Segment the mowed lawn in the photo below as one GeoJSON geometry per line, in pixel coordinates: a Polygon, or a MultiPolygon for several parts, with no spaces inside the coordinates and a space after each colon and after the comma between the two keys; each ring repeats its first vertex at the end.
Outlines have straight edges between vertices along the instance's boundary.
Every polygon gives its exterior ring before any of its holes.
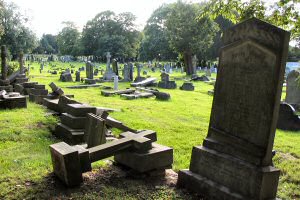
{"type": "MultiPolygon", "coordinates": [[[[39,64],[34,63],[30,73],[31,81],[36,81],[42,84],[46,84],[49,90],[48,84],[53,81],[64,90],[66,94],[74,94],[76,100],[95,106],[119,109],[121,111],[109,114],[129,127],[137,129],[149,129],[157,132],[158,143],[172,147],[174,151],[174,161],[173,170],[177,171],[189,167],[192,147],[201,144],[207,133],[213,97],[208,95],[206,91],[211,90],[214,86],[201,82],[195,82],[195,91],[183,91],[179,90],[185,76],[179,72],[171,74],[171,78],[182,79],[176,80],[178,88],[174,90],[160,90],[171,94],[171,101],[158,101],[154,98],[133,100],[124,100],[118,96],[108,97],[101,96],[101,88],[77,89],[68,89],[64,86],[82,84],[80,83],[64,83],[59,81],[59,75],[52,75],[46,72],[51,68],[46,66],[43,73],[39,74],[39,64]]],[[[52,190],[48,188],[49,181],[44,181],[52,178],[52,167],[49,149],[49,145],[59,141],[51,133],[59,119],[48,114],[47,109],[42,106],[28,102],[28,109],[0,110],[0,199],[13,199],[41,197],[52,196],[52,190]]],[[[280,181],[278,191],[278,197],[284,199],[300,199],[300,132],[290,132],[277,130],[274,147],[276,154],[274,158],[274,165],[281,170],[280,181]]],[[[113,188],[108,186],[101,189],[102,195],[108,199],[121,199],[125,197],[129,199],[140,199],[147,198],[136,195],[134,182],[130,182],[134,187],[128,186],[127,191],[117,187],[113,188]]],[[[90,195],[80,192],[66,189],[59,194],[55,193],[55,198],[95,199],[100,191],[96,189],[89,189],[90,195]]],[[[167,188],[162,188],[157,191],[148,194],[153,199],[165,199],[188,198],[182,194],[167,188]]],[[[105,169],[107,162],[103,161],[93,165],[94,169],[98,171],[105,169]]],[[[69,68],[69,63],[56,63],[57,67],[69,68]]],[[[160,72],[151,73],[146,67],[149,75],[159,78],[160,72]]],[[[120,83],[119,88],[123,89],[129,87],[129,83],[120,83]]],[[[72,63],[77,68],[85,65],[82,63],[72,63]]],[[[101,83],[107,86],[113,86],[113,83],[101,83]]],[[[84,77],[86,73],[82,72],[80,76],[84,77]]],[[[117,135],[120,131],[113,130],[117,135]]]]}

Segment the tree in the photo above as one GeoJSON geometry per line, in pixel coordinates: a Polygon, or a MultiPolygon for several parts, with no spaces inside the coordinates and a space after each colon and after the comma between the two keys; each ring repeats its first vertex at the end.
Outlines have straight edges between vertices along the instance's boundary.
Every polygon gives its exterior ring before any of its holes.
{"type": "Polygon", "coordinates": [[[199,4],[190,4],[179,1],[176,3],[172,4],[171,10],[169,14],[165,24],[167,28],[167,32],[170,44],[177,52],[183,54],[187,75],[191,75],[195,72],[192,65],[192,56],[196,54],[204,55],[213,43],[213,39],[215,35],[218,30],[217,24],[208,18],[204,18],[200,20],[196,20],[196,17],[200,14],[199,12],[201,5],[199,4]]]}
{"type": "MultiPolygon", "coordinates": [[[[4,6],[4,4],[2,0],[0,0],[0,18],[3,18],[4,6]]],[[[0,40],[1,38],[1,37],[4,31],[3,25],[0,23],[0,40]]]]}
{"type": "Polygon", "coordinates": [[[291,31],[292,35],[292,39],[297,40],[300,47],[300,21],[299,12],[300,0],[280,0],[274,1],[272,5],[268,6],[261,0],[239,1],[241,0],[213,0],[205,6],[203,8],[200,15],[199,14],[198,19],[209,17],[212,19],[214,19],[220,15],[230,20],[234,23],[236,23],[252,17],[255,17],[271,23],[280,27],[287,30],[291,31]]]}
{"type": "Polygon", "coordinates": [[[0,38],[0,44],[6,44],[14,59],[16,59],[18,54],[21,50],[25,53],[31,52],[35,48],[37,44],[36,36],[26,25],[28,18],[20,13],[18,8],[15,4],[2,2],[2,7],[0,11],[1,17],[0,22],[2,29],[2,35],[0,38]]]}
{"type": "Polygon", "coordinates": [[[80,47],[80,34],[77,28],[73,22],[72,22],[66,21],[68,22],[63,22],[63,23],[65,26],[59,33],[57,36],[57,43],[59,51],[62,55],[68,55],[77,56],[81,53],[79,49],[80,47]]]}
{"type": "Polygon", "coordinates": [[[43,34],[43,35],[39,42],[39,46],[34,50],[35,53],[39,53],[41,54],[45,53],[50,54],[56,54],[58,53],[58,49],[57,40],[55,35],[47,34],[43,34]]]}
{"type": "Polygon", "coordinates": [[[165,4],[160,7],[154,11],[148,20],[143,32],[144,36],[141,43],[140,50],[140,59],[145,60],[149,60],[158,59],[167,60],[176,59],[178,55],[170,46],[169,44],[167,32],[165,24],[167,17],[171,10],[171,4],[165,4]]]}
{"type": "Polygon", "coordinates": [[[96,15],[92,20],[88,21],[83,30],[82,37],[82,44],[85,48],[84,53],[86,55],[93,55],[99,57],[104,57],[107,52],[111,52],[113,57],[127,58],[131,58],[136,57],[139,44],[139,39],[140,33],[136,29],[134,23],[136,18],[133,14],[128,12],[122,13],[118,15],[111,11],[105,11],[96,15]]]}

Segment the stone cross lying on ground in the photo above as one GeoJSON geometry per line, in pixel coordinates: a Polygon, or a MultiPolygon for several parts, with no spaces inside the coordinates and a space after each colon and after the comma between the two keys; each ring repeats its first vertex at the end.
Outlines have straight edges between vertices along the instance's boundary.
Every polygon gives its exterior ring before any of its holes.
{"type": "Polygon", "coordinates": [[[145,152],[152,148],[152,142],[157,141],[156,132],[150,130],[146,130],[136,134],[129,132],[125,132],[121,134],[121,139],[108,143],[103,144],[92,148],[86,149],[79,145],[71,146],[63,142],[57,143],[50,146],[52,161],[54,172],[67,186],[74,186],[79,185],[83,181],[82,177],[82,173],[86,172],[91,170],[91,163],[117,154],[123,152],[127,150],[133,150],[137,152],[145,152]]]}

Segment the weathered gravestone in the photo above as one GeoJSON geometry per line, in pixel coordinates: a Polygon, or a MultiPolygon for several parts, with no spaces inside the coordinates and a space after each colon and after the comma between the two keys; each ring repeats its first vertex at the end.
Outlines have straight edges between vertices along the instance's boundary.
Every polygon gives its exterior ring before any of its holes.
{"type": "Polygon", "coordinates": [[[277,124],[277,128],[280,129],[285,130],[296,131],[300,130],[300,119],[299,117],[296,113],[294,108],[290,104],[283,102],[280,105],[278,120],[277,124]]]}
{"type": "Polygon", "coordinates": [[[89,61],[86,63],[86,76],[85,83],[88,84],[96,84],[96,81],[94,79],[94,68],[93,64],[89,61]]]}
{"type": "Polygon", "coordinates": [[[125,63],[124,65],[123,74],[123,81],[126,82],[130,82],[131,81],[130,76],[130,70],[129,66],[125,63]]]}
{"type": "Polygon", "coordinates": [[[194,87],[193,83],[189,82],[184,82],[182,86],[180,88],[181,90],[190,91],[194,91],[194,87]]]}
{"type": "Polygon", "coordinates": [[[76,82],[80,82],[80,71],[76,71],[75,76],[76,74],[76,79],[75,80],[76,82]]]}
{"type": "Polygon", "coordinates": [[[62,73],[60,76],[60,81],[65,82],[73,82],[72,76],[69,70],[68,69],[63,72],[62,73]]]}
{"type": "Polygon", "coordinates": [[[300,106],[300,72],[297,70],[293,70],[288,74],[287,79],[286,94],[286,98],[285,100],[288,104],[295,105],[297,108],[299,104],[300,106]]]}
{"type": "Polygon", "coordinates": [[[220,64],[216,82],[208,135],[204,140],[203,146],[197,146],[193,148],[191,161],[189,170],[180,170],[179,174],[178,185],[182,186],[207,196],[212,199],[275,199],[276,195],[280,171],[272,166],[272,151],[278,115],[282,86],[289,41],[289,33],[272,25],[254,18],[252,18],[237,25],[225,31],[223,37],[224,46],[220,52],[220,64]]]}
{"type": "Polygon", "coordinates": [[[143,67],[143,65],[141,64],[136,63],[135,66],[136,64],[137,72],[137,76],[134,81],[135,83],[140,82],[145,80],[146,78],[141,76],[141,71],[143,67]]]}
{"type": "MultiPolygon", "coordinates": [[[[18,59],[19,63],[19,73],[16,78],[15,83],[20,84],[27,82],[28,82],[29,79],[26,76],[25,72],[24,61],[23,57],[24,57],[23,51],[22,50],[19,54],[19,61],[18,59]]],[[[23,91],[20,92],[23,93],[23,91]]]]}
{"type": "Polygon", "coordinates": [[[106,56],[107,60],[106,69],[105,73],[103,77],[104,80],[109,80],[111,81],[116,74],[115,74],[110,66],[110,59],[111,57],[110,52],[107,52],[106,56]]]}
{"type": "Polygon", "coordinates": [[[112,68],[114,73],[118,76],[119,74],[118,67],[118,63],[115,58],[114,60],[113,58],[112,64],[112,68]]]}
{"type": "Polygon", "coordinates": [[[158,86],[158,87],[168,89],[175,89],[177,86],[178,85],[174,82],[176,81],[170,81],[169,78],[169,74],[164,72],[162,72],[161,75],[161,81],[159,81],[158,86]]]}
{"type": "Polygon", "coordinates": [[[5,45],[2,45],[1,48],[1,73],[0,86],[0,90],[4,90],[8,92],[12,92],[13,90],[13,88],[11,84],[10,86],[10,82],[7,77],[8,70],[7,63],[7,50],[5,45]]]}
{"type": "Polygon", "coordinates": [[[45,89],[45,85],[39,84],[34,84],[33,87],[35,88],[31,88],[29,92],[29,101],[34,102],[38,104],[43,104],[43,99],[46,98],[47,98],[48,92],[48,91],[49,90],[45,89]]]}
{"type": "MultiPolygon", "coordinates": [[[[88,113],[85,120],[86,121],[85,126],[85,135],[84,135],[87,146],[89,148],[93,147],[106,143],[106,135],[107,129],[105,125],[105,120],[99,116],[96,115],[91,113],[88,113]]],[[[106,115],[105,118],[109,115],[105,112],[106,115]]]]}

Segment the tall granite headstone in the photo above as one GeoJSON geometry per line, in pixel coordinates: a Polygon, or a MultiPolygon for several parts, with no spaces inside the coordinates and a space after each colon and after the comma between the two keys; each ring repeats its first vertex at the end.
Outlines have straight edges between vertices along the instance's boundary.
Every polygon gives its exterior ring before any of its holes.
{"type": "Polygon", "coordinates": [[[119,75],[118,70],[118,64],[116,60],[117,59],[113,59],[112,64],[112,68],[114,73],[118,76],[119,75]]]}
{"type": "Polygon", "coordinates": [[[297,70],[293,70],[288,74],[287,79],[286,93],[286,97],[285,101],[289,104],[294,105],[298,108],[300,104],[300,72],[297,70]]]}
{"type": "Polygon", "coordinates": [[[87,62],[86,63],[86,75],[87,79],[86,77],[85,82],[87,84],[95,84],[96,82],[94,79],[94,68],[93,64],[89,61],[87,62]]]}
{"type": "Polygon", "coordinates": [[[191,161],[189,170],[179,170],[178,186],[182,186],[202,194],[211,199],[275,199],[276,195],[280,171],[272,165],[272,151],[277,121],[284,74],[289,42],[290,33],[255,18],[251,18],[225,31],[223,37],[224,46],[220,52],[220,61],[216,83],[208,134],[204,141],[202,146],[197,146],[193,148],[191,161]]]}
{"type": "Polygon", "coordinates": [[[123,72],[123,81],[126,82],[130,82],[131,81],[130,76],[130,70],[129,66],[125,63],[124,65],[123,72]]]}

